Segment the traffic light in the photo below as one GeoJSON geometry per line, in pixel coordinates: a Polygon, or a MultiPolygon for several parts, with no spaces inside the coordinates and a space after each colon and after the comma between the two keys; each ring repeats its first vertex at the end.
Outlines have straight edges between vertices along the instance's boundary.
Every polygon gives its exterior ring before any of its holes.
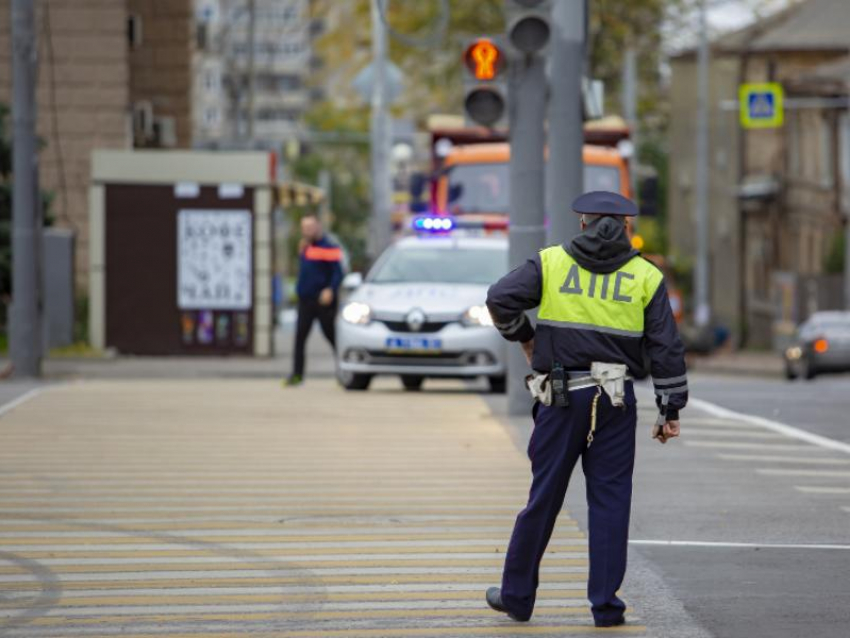
{"type": "Polygon", "coordinates": [[[659,205],[659,181],[656,174],[641,177],[638,182],[638,191],[639,213],[640,217],[654,217],[658,215],[659,205]]]}
{"type": "Polygon", "coordinates": [[[466,71],[465,86],[464,109],[469,119],[484,126],[492,127],[502,120],[506,111],[505,85],[500,79],[506,65],[504,50],[492,38],[480,37],[470,42],[464,50],[463,61],[466,71]]]}
{"type": "MultiPolygon", "coordinates": [[[[515,50],[525,55],[542,53],[549,41],[551,30],[550,24],[551,6],[551,0],[507,0],[506,4],[508,41],[515,50]]],[[[559,0],[563,1],[584,1],[582,0],[559,0]]]]}

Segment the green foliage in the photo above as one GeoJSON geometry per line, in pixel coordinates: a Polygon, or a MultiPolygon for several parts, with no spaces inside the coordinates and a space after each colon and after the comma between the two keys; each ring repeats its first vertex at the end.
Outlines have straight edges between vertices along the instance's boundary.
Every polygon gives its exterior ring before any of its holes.
{"type": "MultiPolygon", "coordinates": [[[[337,236],[348,252],[353,270],[362,270],[367,263],[366,250],[366,239],[370,212],[369,163],[368,145],[355,143],[319,145],[309,149],[307,153],[292,162],[290,168],[293,179],[311,184],[318,184],[320,172],[327,169],[331,176],[331,222],[329,230],[337,236]]],[[[368,111],[335,109],[326,104],[308,115],[309,125],[314,130],[348,133],[365,133],[368,120],[368,111]]],[[[308,207],[293,207],[288,211],[290,224],[296,229],[302,215],[315,209],[308,207]]],[[[292,232],[290,237],[289,254],[292,259],[290,272],[295,272],[294,267],[297,254],[297,232],[292,232]]]]}
{"type": "Polygon", "coordinates": [[[640,230],[647,243],[645,252],[664,255],[668,254],[667,220],[668,210],[667,194],[669,177],[668,160],[668,153],[662,137],[657,135],[643,137],[640,141],[638,152],[639,165],[653,168],[658,179],[658,191],[657,200],[658,216],[653,219],[647,218],[638,222],[640,230]],[[648,233],[644,230],[645,226],[651,229],[648,233]]]}
{"type": "MultiPolygon", "coordinates": [[[[7,105],[0,103],[0,325],[5,331],[7,306],[12,293],[12,146],[10,130],[10,111],[7,105]]],[[[53,193],[41,191],[43,222],[45,226],[51,226],[54,220],[50,210],[53,199],[53,193]]],[[[45,145],[40,141],[40,148],[45,145]]]]}
{"type": "MultiPolygon", "coordinates": [[[[12,220],[11,179],[12,150],[7,129],[9,110],[7,106],[0,102],[0,297],[8,297],[11,293],[11,226],[12,220]]],[[[2,305],[5,310],[5,304],[2,305]]]]}
{"type": "Polygon", "coordinates": [[[845,266],[844,262],[845,258],[845,235],[842,229],[833,234],[828,253],[824,257],[824,271],[828,274],[843,274],[845,266]]]}

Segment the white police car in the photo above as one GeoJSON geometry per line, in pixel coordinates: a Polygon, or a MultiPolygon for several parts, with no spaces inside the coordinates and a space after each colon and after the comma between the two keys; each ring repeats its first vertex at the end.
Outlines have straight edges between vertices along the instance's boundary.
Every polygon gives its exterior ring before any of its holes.
{"type": "Polygon", "coordinates": [[[487,377],[492,391],[504,392],[506,368],[506,344],[498,333],[484,304],[488,287],[506,273],[508,268],[508,247],[506,238],[432,236],[403,238],[385,251],[363,281],[357,274],[348,275],[344,286],[353,290],[336,319],[336,344],[338,377],[343,386],[352,390],[366,390],[375,374],[399,375],[406,390],[418,390],[426,377],[462,378],[487,377]]]}

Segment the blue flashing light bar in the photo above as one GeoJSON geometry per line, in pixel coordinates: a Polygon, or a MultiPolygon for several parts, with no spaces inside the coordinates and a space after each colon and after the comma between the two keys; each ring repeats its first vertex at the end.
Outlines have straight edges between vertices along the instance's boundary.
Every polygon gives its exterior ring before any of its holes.
{"type": "Polygon", "coordinates": [[[455,222],[451,217],[445,216],[422,216],[414,218],[412,225],[413,229],[417,231],[432,232],[450,232],[455,226],[455,222]]]}

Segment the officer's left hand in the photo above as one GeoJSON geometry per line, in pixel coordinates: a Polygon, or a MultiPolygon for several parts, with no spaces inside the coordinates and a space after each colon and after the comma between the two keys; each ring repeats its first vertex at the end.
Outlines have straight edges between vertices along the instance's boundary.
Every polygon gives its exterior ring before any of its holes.
{"type": "Polygon", "coordinates": [[[680,423],[677,419],[676,421],[667,421],[662,428],[659,429],[653,437],[659,440],[660,443],[665,444],[668,439],[678,437],[680,433],[680,423]]]}

